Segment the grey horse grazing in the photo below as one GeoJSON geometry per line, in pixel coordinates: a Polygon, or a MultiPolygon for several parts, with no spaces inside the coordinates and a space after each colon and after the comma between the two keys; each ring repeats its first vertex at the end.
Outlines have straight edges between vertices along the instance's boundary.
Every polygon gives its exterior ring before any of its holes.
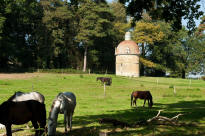
{"type": "Polygon", "coordinates": [[[72,116],[73,116],[76,104],[76,99],[75,95],[71,92],[62,92],[64,93],[59,93],[56,98],[55,98],[51,107],[51,109],[49,114],[48,123],[48,136],[55,135],[56,131],[58,115],[60,112],[60,114],[64,114],[64,119],[65,131],[67,134],[67,128],[69,127],[71,132],[72,128],[72,116]]]}

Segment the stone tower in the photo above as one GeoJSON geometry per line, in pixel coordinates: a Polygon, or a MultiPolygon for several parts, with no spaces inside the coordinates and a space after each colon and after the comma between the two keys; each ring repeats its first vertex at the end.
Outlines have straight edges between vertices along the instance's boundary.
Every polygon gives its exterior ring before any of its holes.
{"type": "Polygon", "coordinates": [[[130,32],[126,32],[125,36],[125,40],[121,42],[115,50],[116,60],[116,75],[122,76],[139,77],[139,54],[140,54],[138,45],[133,41],[131,39],[131,34],[130,32]]]}

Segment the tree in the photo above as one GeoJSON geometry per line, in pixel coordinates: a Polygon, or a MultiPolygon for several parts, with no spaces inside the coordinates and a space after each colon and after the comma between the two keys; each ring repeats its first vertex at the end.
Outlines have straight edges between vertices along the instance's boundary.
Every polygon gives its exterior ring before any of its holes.
{"type": "Polygon", "coordinates": [[[131,28],[131,24],[127,18],[128,18],[126,14],[126,10],[124,5],[118,2],[114,1],[110,4],[110,7],[115,17],[114,21],[113,22],[114,27],[113,29],[115,34],[112,36],[118,38],[114,40],[117,42],[114,43],[115,45],[120,44],[118,43],[124,40],[125,31],[126,32],[131,28]]]}
{"type": "Polygon", "coordinates": [[[172,22],[174,30],[177,31],[181,29],[182,27],[182,23],[181,25],[182,18],[186,19],[188,20],[187,27],[189,30],[190,31],[194,31],[195,27],[195,24],[194,19],[198,19],[203,13],[202,11],[199,11],[200,6],[198,3],[200,0],[153,0],[130,0],[132,1],[126,0],[120,0],[120,2],[127,5],[127,14],[135,18],[135,20],[140,20],[142,17],[142,13],[143,13],[145,9],[154,20],[164,20],[167,22],[172,22]]]}
{"type": "MultiPolygon", "coordinates": [[[[139,46],[141,49],[141,56],[142,58],[146,58],[153,52],[149,49],[151,49],[151,46],[154,46],[154,43],[158,41],[162,40],[165,34],[160,30],[160,24],[157,22],[152,22],[151,18],[146,14],[144,14],[144,20],[138,21],[136,22],[134,31],[133,32],[133,36],[135,41],[139,46]]],[[[141,68],[141,74],[144,75],[144,66],[142,63],[141,68]]]]}
{"type": "Polygon", "coordinates": [[[201,16],[201,21],[198,28],[197,27],[196,34],[199,35],[204,35],[205,29],[205,16],[203,16],[202,18],[201,16]]]}
{"type": "Polygon", "coordinates": [[[176,44],[174,51],[174,55],[177,57],[175,59],[177,68],[180,73],[181,71],[181,77],[184,78],[185,78],[186,74],[190,72],[199,72],[203,71],[205,62],[204,60],[205,54],[205,37],[203,36],[192,35],[188,35],[188,31],[184,28],[178,32],[179,41],[176,44]]]}
{"type": "Polygon", "coordinates": [[[44,16],[42,22],[42,29],[40,29],[39,34],[43,37],[39,42],[39,49],[37,53],[39,60],[39,65],[47,65],[42,67],[55,68],[65,68],[69,67],[74,68],[78,68],[81,66],[79,66],[81,62],[79,58],[80,56],[79,50],[75,44],[74,38],[76,34],[76,30],[75,15],[74,17],[75,12],[73,10],[76,2],[72,1],[74,4],[66,2],[68,1],[55,0],[41,0],[41,4],[44,10],[44,16]]]}
{"type": "Polygon", "coordinates": [[[93,45],[95,37],[96,38],[101,38],[106,36],[106,32],[104,29],[109,27],[111,24],[112,15],[109,10],[108,6],[104,3],[98,3],[98,4],[92,1],[88,0],[85,0],[81,2],[80,1],[78,9],[76,13],[77,18],[78,22],[76,39],[79,43],[79,46],[82,46],[84,49],[84,62],[83,71],[86,71],[87,65],[87,58],[88,48],[89,48],[93,45]]]}
{"type": "Polygon", "coordinates": [[[22,0],[12,1],[13,0],[9,0],[5,1],[1,1],[0,16],[0,27],[1,34],[0,32],[1,37],[0,42],[0,67],[8,70],[9,67],[17,68],[21,67],[26,68],[34,66],[34,57],[32,53],[34,48],[32,41],[33,41],[35,30],[41,20],[42,15],[41,8],[38,2],[35,0],[26,1],[22,0]]]}

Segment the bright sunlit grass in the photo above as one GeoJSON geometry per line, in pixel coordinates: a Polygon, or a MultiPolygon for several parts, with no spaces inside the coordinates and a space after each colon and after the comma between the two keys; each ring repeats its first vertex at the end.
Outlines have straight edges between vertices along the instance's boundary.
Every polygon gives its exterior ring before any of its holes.
{"type": "MultiPolygon", "coordinates": [[[[98,136],[100,131],[108,132],[108,135],[119,136],[150,135],[201,135],[205,134],[205,130],[201,128],[205,127],[205,82],[201,80],[195,80],[172,78],[143,77],[137,78],[120,77],[113,75],[97,75],[93,74],[89,75],[71,74],[49,74],[35,73],[35,75],[29,78],[7,79],[0,79],[0,103],[6,100],[16,91],[30,92],[31,91],[37,91],[43,94],[46,100],[45,102],[48,116],[53,99],[59,92],[70,91],[76,94],[77,100],[77,107],[76,107],[73,119],[73,131],[68,133],[73,136],[98,136]],[[116,128],[109,124],[99,124],[98,120],[101,118],[112,118],[130,123],[134,123],[140,120],[148,119],[156,115],[159,109],[163,109],[161,115],[168,117],[172,117],[180,113],[185,114],[179,118],[179,122],[190,123],[196,123],[196,126],[143,126],[136,128],[116,128]],[[137,101],[138,108],[130,108],[130,95],[133,90],[150,90],[153,97],[154,105],[152,109],[146,107],[142,107],[143,103],[142,99],[137,101]],[[95,79],[99,76],[107,76],[112,77],[112,85],[106,87],[106,97],[104,94],[103,85],[95,79]],[[175,87],[176,94],[174,94],[174,89],[175,87]]],[[[59,115],[58,122],[57,135],[64,135],[63,115],[59,115]]],[[[23,131],[15,132],[14,135],[30,135],[35,133],[29,130],[25,130],[23,131]]],[[[25,127],[25,125],[13,125],[13,128],[25,127]]]]}

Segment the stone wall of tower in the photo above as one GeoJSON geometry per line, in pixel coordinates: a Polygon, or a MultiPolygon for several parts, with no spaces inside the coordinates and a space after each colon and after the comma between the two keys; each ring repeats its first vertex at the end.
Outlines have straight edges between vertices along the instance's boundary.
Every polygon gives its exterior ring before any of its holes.
{"type": "Polygon", "coordinates": [[[123,54],[119,55],[116,55],[116,75],[125,76],[135,77],[139,77],[139,56],[135,54],[123,54]]]}

